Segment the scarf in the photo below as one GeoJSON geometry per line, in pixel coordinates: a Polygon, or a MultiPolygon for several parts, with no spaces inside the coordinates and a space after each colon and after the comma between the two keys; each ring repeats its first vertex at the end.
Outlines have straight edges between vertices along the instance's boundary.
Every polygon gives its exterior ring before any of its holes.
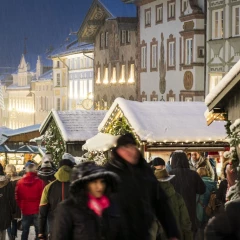
{"type": "Polygon", "coordinates": [[[105,196],[100,197],[102,198],[96,198],[89,194],[88,195],[88,207],[95,212],[98,216],[102,216],[102,213],[104,209],[109,207],[110,203],[108,198],[105,196]]]}

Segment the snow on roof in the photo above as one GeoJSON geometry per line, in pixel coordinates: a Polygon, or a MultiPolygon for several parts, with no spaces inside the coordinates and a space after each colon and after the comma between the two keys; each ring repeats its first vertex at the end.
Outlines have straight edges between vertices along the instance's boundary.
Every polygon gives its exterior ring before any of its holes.
{"type": "Polygon", "coordinates": [[[58,127],[65,142],[84,141],[85,141],[90,138],[91,138],[98,133],[98,126],[103,119],[107,111],[95,111],[91,110],[87,111],[86,110],[66,111],[58,111],[52,110],[48,117],[45,120],[40,127],[39,131],[42,134],[48,122],[51,118],[51,116],[53,117],[58,127]]]}
{"type": "Polygon", "coordinates": [[[112,16],[113,17],[135,17],[137,16],[137,12],[136,7],[134,4],[126,4],[124,3],[120,0],[99,0],[99,1],[103,6],[112,16]]]}
{"type": "Polygon", "coordinates": [[[92,151],[106,151],[111,148],[115,146],[118,138],[120,137],[118,136],[114,136],[110,134],[102,133],[98,133],[98,134],[91,138],[87,140],[85,144],[82,146],[83,150],[92,151]]]}
{"type": "Polygon", "coordinates": [[[53,78],[53,70],[52,69],[48,71],[39,76],[37,80],[36,75],[32,81],[33,82],[37,81],[52,80],[53,78]]]}
{"type": "Polygon", "coordinates": [[[202,102],[142,102],[144,103],[127,100],[121,98],[117,98],[105,116],[98,129],[101,131],[107,122],[115,108],[119,106],[125,116],[136,133],[142,141],[156,142],[170,142],[191,141],[195,142],[214,141],[222,140],[226,138],[226,134],[224,126],[224,122],[217,122],[208,127],[204,115],[207,106],[202,102]]]}
{"type": "Polygon", "coordinates": [[[217,85],[206,97],[205,99],[205,103],[208,107],[214,100],[224,89],[234,78],[236,75],[240,73],[240,59],[230,70],[217,85]]]}
{"type": "Polygon", "coordinates": [[[39,130],[40,124],[35,124],[37,125],[33,125],[21,128],[15,129],[14,130],[12,129],[8,130],[4,132],[4,136],[8,137],[13,136],[15,136],[21,134],[28,133],[32,132],[37,131],[39,130]]]}
{"type": "Polygon", "coordinates": [[[8,86],[7,89],[10,90],[26,90],[30,89],[30,85],[29,84],[25,86],[19,86],[16,84],[12,84],[8,86]]]}

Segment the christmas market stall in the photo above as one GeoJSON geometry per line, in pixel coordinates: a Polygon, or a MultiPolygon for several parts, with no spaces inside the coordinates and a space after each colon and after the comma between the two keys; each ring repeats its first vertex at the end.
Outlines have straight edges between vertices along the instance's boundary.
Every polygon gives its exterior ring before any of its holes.
{"type": "Polygon", "coordinates": [[[99,132],[115,135],[121,135],[127,132],[132,132],[139,144],[139,147],[145,156],[145,158],[149,160],[155,156],[161,156],[167,160],[172,151],[177,150],[182,150],[188,152],[194,151],[209,152],[214,152],[225,151],[230,146],[226,139],[226,134],[223,122],[216,122],[216,124],[208,127],[205,120],[204,114],[206,107],[203,102],[164,102],[160,101],[156,102],[139,102],[127,100],[121,98],[117,98],[109,110],[98,128],[99,132]]]}
{"type": "Polygon", "coordinates": [[[71,111],[58,111],[52,110],[40,127],[39,131],[42,136],[43,134],[43,141],[45,145],[47,151],[52,154],[54,162],[57,163],[61,158],[64,152],[68,152],[74,156],[82,156],[86,151],[82,150],[82,146],[85,144],[86,140],[91,138],[98,133],[98,126],[103,119],[107,111],[95,111],[91,110],[87,111],[83,110],[71,111]]]}
{"type": "Polygon", "coordinates": [[[229,153],[231,157],[232,163],[235,168],[238,172],[240,178],[240,126],[240,72],[240,59],[230,70],[217,85],[207,96],[205,100],[208,110],[205,114],[207,123],[212,127],[216,125],[216,120],[221,121],[227,121],[226,128],[226,134],[228,137],[231,149],[229,153]]]}
{"type": "Polygon", "coordinates": [[[4,166],[7,164],[15,164],[17,171],[21,171],[25,163],[29,160],[33,160],[37,162],[41,159],[39,148],[40,147],[35,145],[37,144],[31,143],[31,138],[35,138],[40,136],[39,130],[40,124],[34,125],[16,129],[5,129],[1,130],[0,135],[0,163],[4,166]]]}

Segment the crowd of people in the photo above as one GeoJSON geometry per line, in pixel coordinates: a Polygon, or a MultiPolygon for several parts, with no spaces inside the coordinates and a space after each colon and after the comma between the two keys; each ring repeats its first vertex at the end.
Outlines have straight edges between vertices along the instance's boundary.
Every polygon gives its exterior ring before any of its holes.
{"type": "Polygon", "coordinates": [[[7,233],[10,240],[14,240],[17,236],[17,230],[21,224],[22,231],[21,240],[28,240],[29,230],[33,224],[37,240],[97,240],[101,239],[110,240],[195,240],[240,239],[239,218],[240,199],[236,171],[229,160],[225,161],[223,165],[222,179],[218,188],[215,166],[210,159],[203,154],[195,152],[188,154],[182,151],[176,151],[172,153],[168,162],[158,157],[148,164],[138,149],[134,138],[130,133],[119,137],[116,147],[112,148],[112,157],[105,166],[98,166],[92,161],[86,162],[76,165],[74,156],[66,152],[59,161],[59,166],[54,166],[51,155],[45,154],[39,167],[32,161],[28,161],[25,166],[24,171],[18,174],[14,165],[7,165],[4,170],[0,164],[0,240],[4,240],[7,233]]]}

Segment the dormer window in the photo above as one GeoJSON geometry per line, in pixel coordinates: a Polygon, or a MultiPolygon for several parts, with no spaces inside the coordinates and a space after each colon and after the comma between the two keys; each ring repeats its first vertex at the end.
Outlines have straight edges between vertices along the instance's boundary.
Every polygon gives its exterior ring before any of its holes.
{"type": "Polygon", "coordinates": [[[182,12],[186,12],[185,11],[187,8],[188,4],[188,0],[182,0],[182,12]]]}

